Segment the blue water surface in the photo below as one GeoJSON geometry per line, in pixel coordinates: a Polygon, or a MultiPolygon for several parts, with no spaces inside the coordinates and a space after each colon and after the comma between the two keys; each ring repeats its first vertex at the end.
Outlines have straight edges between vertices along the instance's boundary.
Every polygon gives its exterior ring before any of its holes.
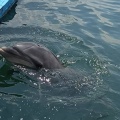
{"type": "Polygon", "coordinates": [[[8,13],[3,18],[0,23],[0,47],[5,46],[9,46],[19,42],[33,42],[44,45],[48,48],[61,60],[65,67],[63,70],[50,70],[42,69],[37,71],[19,66],[15,66],[8,62],[0,55],[0,119],[3,120],[120,120],[120,45],[120,0],[56,0],[19,0],[8,13]]]}

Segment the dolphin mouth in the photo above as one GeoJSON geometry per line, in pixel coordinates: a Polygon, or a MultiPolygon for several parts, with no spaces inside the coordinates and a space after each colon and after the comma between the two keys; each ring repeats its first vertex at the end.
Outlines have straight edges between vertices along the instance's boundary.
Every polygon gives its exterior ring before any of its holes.
{"type": "Polygon", "coordinates": [[[21,65],[32,68],[36,68],[36,67],[29,57],[27,57],[22,53],[16,49],[12,47],[3,47],[1,48],[0,49],[0,53],[3,57],[7,59],[7,61],[8,61],[14,64],[21,65]]]}

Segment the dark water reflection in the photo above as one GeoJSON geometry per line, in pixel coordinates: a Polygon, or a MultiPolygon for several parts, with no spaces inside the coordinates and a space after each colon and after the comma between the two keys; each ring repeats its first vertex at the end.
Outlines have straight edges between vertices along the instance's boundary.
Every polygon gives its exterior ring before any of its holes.
{"type": "Polygon", "coordinates": [[[74,0],[62,1],[44,1],[35,0],[34,2],[31,0],[22,0],[17,2],[17,6],[14,8],[5,16],[7,18],[0,25],[0,47],[5,45],[8,46],[22,41],[39,43],[44,45],[56,54],[63,63],[66,69],[61,70],[47,70],[43,69],[38,71],[32,70],[18,66],[13,66],[0,56],[0,118],[3,120],[38,120],[43,119],[50,120],[59,120],[63,119],[68,120],[99,120],[97,119],[106,120],[120,120],[120,106],[119,102],[120,96],[119,84],[120,62],[120,54],[119,39],[120,25],[119,23],[120,19],[119,15],[120,9],[120,2],[116,0],[107,0],[97,1],[93,0],[89,1],[74,0]],[[11,13],[13,15],[12,19],[8,17],[11,13]]]}

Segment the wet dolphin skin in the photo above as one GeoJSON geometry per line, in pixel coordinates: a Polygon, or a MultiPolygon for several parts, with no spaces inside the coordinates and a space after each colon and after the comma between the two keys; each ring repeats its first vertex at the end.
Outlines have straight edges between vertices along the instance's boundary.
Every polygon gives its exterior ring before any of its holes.
{"type": "Polygon", "coordinates": [[[44,46],[39,44],[37,44],[30,42],[23,42],[19,43],[10,47],[4,47],[0,48],[0,54],[7,60],[14,64],[17,64],[29,67],[35,69],[41,68],[54,69],[59,69],[63,68],[63,65],[62,64],[52,52],[44,46]]]}

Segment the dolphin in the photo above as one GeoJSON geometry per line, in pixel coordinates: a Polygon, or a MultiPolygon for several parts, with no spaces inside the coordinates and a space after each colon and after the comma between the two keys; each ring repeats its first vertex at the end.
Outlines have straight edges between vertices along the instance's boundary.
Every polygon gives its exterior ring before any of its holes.
{"type": "Polygon", "coordinates": [[[63,67],[62,63],[58,60],[58,59],[49,49],[44,46],[40,44],[36,44],[31,42],[20,42],[22,43],[18,43],[10,47],[4,47],[0,48],[0,53],[5,59],[14,64],[21,65],[31,68],[36,69],[40,68],[53,69],[62,69],[63,67]]]}

